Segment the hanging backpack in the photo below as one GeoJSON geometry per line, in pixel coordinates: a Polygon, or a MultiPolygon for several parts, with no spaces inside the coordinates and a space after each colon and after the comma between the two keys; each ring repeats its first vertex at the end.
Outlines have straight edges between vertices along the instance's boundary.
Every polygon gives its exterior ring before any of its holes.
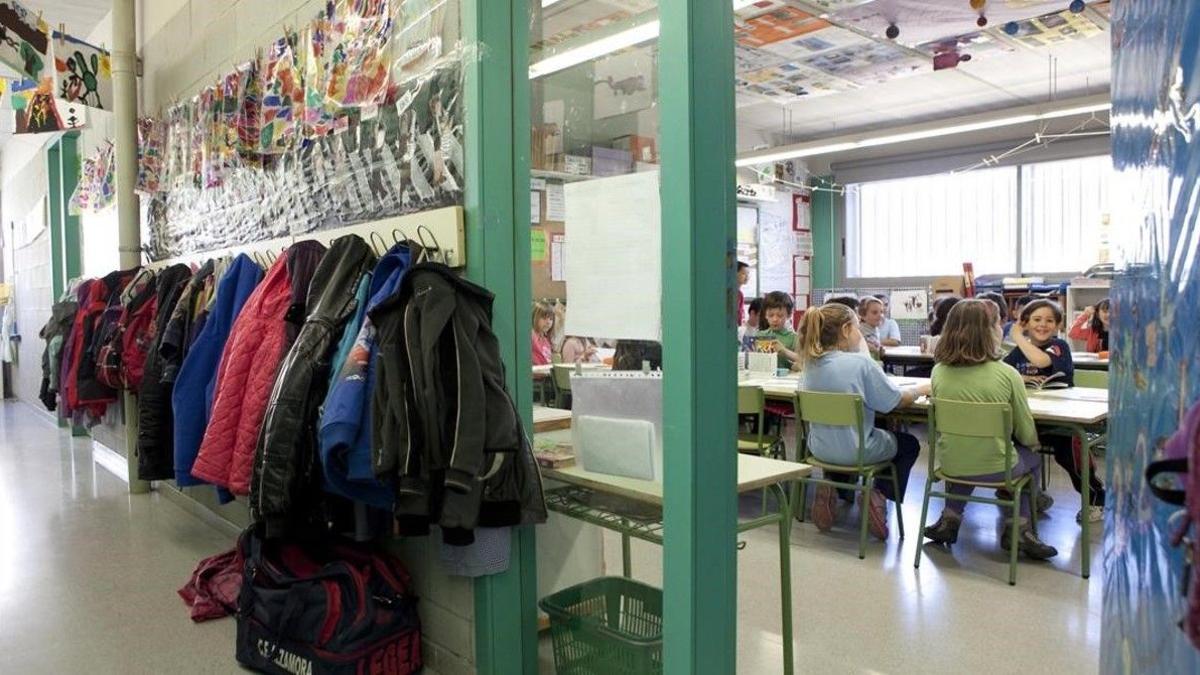
{"type": "Polygon", "coordinates": [[[134,311],[146,309],[147,301],[154,298],[153,272],[142,269],[117,298],[111,298],[100,321],[96,362],[96,379],[102,384],[113,389],[122,389],[128,387],[124,364],[124,342],[129,323],[134,316],[134,311]]]}
{"type": "Polygon", "coordinates": [[[132,292],[121,317],[119,334],[114,349],[119,350],[119,354],[116,358],[120,365],[120,378],[124,387],[131,391],[136,392],[140,389],[146,358],[155,334],[158,299],[155,278],[152,273],[144,279],[140,278],[131,283],[132,292]]]}
{"type": "Polygon", "coordinates": [[[1146,468],[1146,479],[1153,495],[1165,503],[1182,508],[1177,519],[1172,519],[1175,529],[1169,534],[1172,546],[1184,548],[1187,567],[1183,574],[1183,594],[1186,598],[1186,611],[1179,624],[1193,645],[1200,650],[1200,402],[1196,402],[1184,418],[1183,423],[1162,449],[1161,459],[1149,463],[1146,468]],[[1174,475],[1174,481],[1165,480],[1174,475]]]}
{"type": "Polygon", "coordinates": [[[282,675],[402,675],[418,671],[422,667],[420,625],[410,577],[398,559],[374,547],[331,538],[309,543],[277,539],[265,540],[254,526],[242,533],[238,546],[245,563],[237,616],[236,659],[241,665],[261,672],[282,675]]]}

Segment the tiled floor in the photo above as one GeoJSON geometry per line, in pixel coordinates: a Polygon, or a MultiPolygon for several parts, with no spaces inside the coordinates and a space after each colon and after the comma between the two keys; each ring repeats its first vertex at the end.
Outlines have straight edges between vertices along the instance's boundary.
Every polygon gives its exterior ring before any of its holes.
{"type": "MultiPolygon", "coordinates": [[[[123,482],[93,461],[90,442],[73,440],[24,404],[0,404],[0,673],[235,673],[232,620],[193,625],[176,593],[198,560],[229,547],[232,538],[156,495],[130,497],[123,482]]],[[[1061,470],[1052,470],[1052,494],[1058,499],[1043,527],[1043,537],[1062,551],[1053,563],[1022,563],[1016,588],[1006,584],[1006,560],[996,547],[997,519],[994,507],[971,504],[961,537],[953,552],[930,551],[919,572],[913,569],[924,465],[919,461],[906,506],[908,540],[872,544],[864,561],[856,558],[856,537],[849,520],[830,534],[821,534],[809,523],[793,527],[794,606],[798,672],[823,673],[1093,673],[1098,669],[1101,581],[1098,543],[1094,545],[1092,581],[1078,577],[1079,530],[1073,518],[1079,502],[1061,470]]],[[[773,528],[744,534],[747,545],[739,554],[739,672],[757,674],[781,671],[777,538],[773,528]]],[[[661,549],[634,541],[634,576],[661,586],[661,549]]],[[[606,535],[606,561],[620,561],[619,539],[606,535]]],[[[752,494],[741,505],[749,516],[759,505],[752,494]]]]}

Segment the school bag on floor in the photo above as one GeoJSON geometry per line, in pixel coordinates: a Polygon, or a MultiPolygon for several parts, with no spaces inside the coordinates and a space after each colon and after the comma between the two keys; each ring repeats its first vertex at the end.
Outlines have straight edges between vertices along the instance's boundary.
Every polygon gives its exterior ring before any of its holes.
{"type": "Polygon", "coordinates": [[[237,544],[246,564],[238,602],[236,656],[241,665],[265,673],[289,675],[402,675],[419,671],[422,665],[420,625],[409,575],[399,560],[375,547],[330,537],[304,543],[283,539],[265,540],[257,527],[245,531],[237,544]]]}

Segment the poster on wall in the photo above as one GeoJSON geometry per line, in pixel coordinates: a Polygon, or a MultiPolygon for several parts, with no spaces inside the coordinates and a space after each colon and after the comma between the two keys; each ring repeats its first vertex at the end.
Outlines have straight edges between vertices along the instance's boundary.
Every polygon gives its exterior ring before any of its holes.
{"type": "Polygon", "coordinates": [[[0,60],[23,76],[39,80],[45,74],[48,61],[49,38],[44,23],[40,23],[37,16],[18,3],[10,0],[5,2],[0,2],[0,60]]]}
{"type": "Polygon", "coordinates": [[[105,110],[113,110],[113,98],[111,60],[107,51],[67,35],[56,33],[51,45],[54,58],[54,90],[57,97],[65,101],[105,110]]]}
{"type": "Polygon", "coordinates": [[[653,96],[651,77],[655,67],[654,58],[650,49],[642,48],[614,55],[596,62],[593,75],[594,95],[594,119],[601,119],[639,111],[651,107],[653,96]]]}

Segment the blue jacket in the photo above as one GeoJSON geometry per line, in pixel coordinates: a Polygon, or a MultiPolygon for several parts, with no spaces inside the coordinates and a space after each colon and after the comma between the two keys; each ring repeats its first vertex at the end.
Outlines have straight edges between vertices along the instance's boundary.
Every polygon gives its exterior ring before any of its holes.
{"type": "Polygon", "coordinates": [[[391,510],[394,496],[393,487],[375,479],[371,457],[371,394],[374,383],[374,356],[377,345],[375,329],[364,313],[394,294],[411,263],[411,254],[406,243],[400,243],[393,247],[379,262],[373,272],[365,311],[356,314],[361,324],[354,344],[350,349],[325,400],[319,427],[320,454],[327,491],[382,509],[391,510]]]}
{"type": "Polygon", "coordinates": [[[246,301],[263,277],[263,272],[249,256],[241,253],[230,265],[217,287],[215,302],[203,327],[187,354],[178,374],[172,394],[172,407],[174,418],[174,467],[177,484],[182,487],[200,485],[204,483],[190,475],[211,413],[213,390],[220,359],[232,326],[246,301]]]}

